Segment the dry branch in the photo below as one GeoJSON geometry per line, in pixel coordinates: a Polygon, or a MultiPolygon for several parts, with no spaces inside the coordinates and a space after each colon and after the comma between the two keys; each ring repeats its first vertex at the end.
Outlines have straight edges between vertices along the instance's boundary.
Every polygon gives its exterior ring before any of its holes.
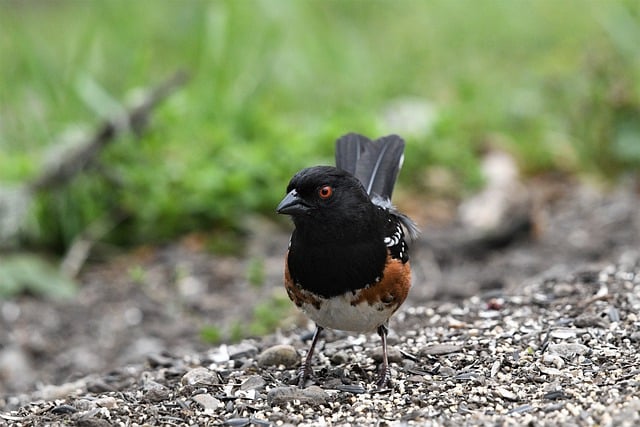
{"type": "MultiPolygon", "coordinates": [[[[15,245],[23,226],[23,222],[31,205],[31,201],[36,193],[63,187],[72,181],[79,173],[99,166],[98,158],[103,149],[121,135],[127,132],[142,133],[148,124],[151,113],[155,107],[187,82],[189,76],[184,72],[180,71],[156,86],[144,91],[138,101],[122,113],[105,119],[86,140],[74,145],[73,149],[65,150],[64,154],[45,166],[39,175],[26,184],[16,188],[4,188],[0,185],[0,247],[9,248],[15,245]]],[[[61,266],[62,270],[72,276],[77,274],[86,260],[94,243],[124,219],[117,208],[105,214],[76,237],[63,260],[61,266]]]]}
{"type": "Polygon", "coordinates": [[[67,183],[77,174],[91,165],[105,146],[127,131],[132,131],[137,134],[141,133],[145,128],[151,111],[163,100],[184,84],[187,80],[187,74],[183,72],[178,72],[157,86],[147,91],[138,104],[128,109],[124,115],[107,119],[99,125],[96,131],[87,141],[80,144],[78,149],[53,164],[49,165],[43,172],[30,183],[29,187],[33,192],[59,187],[67,183]]]}

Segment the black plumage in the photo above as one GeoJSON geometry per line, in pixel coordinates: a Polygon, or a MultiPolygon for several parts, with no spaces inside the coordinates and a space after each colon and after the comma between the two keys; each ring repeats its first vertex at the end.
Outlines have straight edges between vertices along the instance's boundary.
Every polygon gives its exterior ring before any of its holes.
{"type": "Polygon", "coordinates": [[[277,208],[277,212],[291,216],[295,226],[290,242],[285,271],[285,285],[290,298],[317,323],[317,331],[299,375],[299,384],[303,385],[311,370],[311,358],[320,333],[324,327],[356,331],[378,330],[383,346],[383,360],[377,386],[386,386],[389,376],[386,348],[387,320],[406,298],[411,283],[408,249],[405,239],[405,230],[413,237],[418,233],[414,222],[394,208],[390,200],[403,159],[404,141],[398,135],[390,135],[373,141],[361,135],[351,133],[339,138],[336,143],[336,166],[316,166],[301,170],[289,182],[286,195],[277,208]]]}
{"type": "Polygon", "coordinates": [[[403,155],[405,143],[403,139],[396,135],[389,135],[373,141],[366,137],[355,133],[351,133],[343,136],[336,141],[336,167],[349,172],[359,179],[370,196],[376,195],[386,199],[391,199],[393,188],[403,161],[403,155]]]}
{"type": "Polygon", "coordinates": [[[387,248],[384,242],[385,234],[388,224],[388,215],[383,208],[372,203],[360,182],[348,172],[329,166],[318,166],[302,170],[293,177],[288,187],[288,193],[295,191],[298,197],[308,210],[303,215],[292,215],[295,228],[291,238],[288,259],[289,271],[294,281],[307,290],[326,298],[338,295],[364,287],[374,282],[384,267],[387,255],[387,248]],[[322,200],[318,194],[318,189],[326,185],[331,186],[333,194],[329,200],[322,200]]]}

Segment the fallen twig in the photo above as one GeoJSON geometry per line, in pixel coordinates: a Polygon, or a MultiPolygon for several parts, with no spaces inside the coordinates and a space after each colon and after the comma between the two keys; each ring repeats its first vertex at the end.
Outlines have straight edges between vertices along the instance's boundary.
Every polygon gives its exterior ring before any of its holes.
{"type": "MultiPolygon", "coordinates": [[[[124,117],[116,117],[106,120],[88,143],[69,160],[55,168],[50,169],[48,174],[43,174],[40,179],[34,182],[33,188],[40,189],[58,185],[68,181],[77,173],[90,165],[104,146],[120,134],[128,130],[138,134],[142,132],[147,125],[150,112],[157,104],[186,82],[188,76],[183,72],[179,72],[158,86],[148,91],[138,104],[130,109],[124,117]]],[[[91,224],[75,238],[60,264],[61,271],[69,277],[77,276],[89,255],[93,245],[121,222],[125,216],[118,208],[112,210],[91,224]]]]}
{"type": "Polygon", "coordinates": [[[124,115],[109,118],[99,125],[95,133],[85,142],[80,144],[78,149],[50,165],[27,186],[34,192],[62,186],[68,182],[80,172],[92,164],[105,146],[121,134],[128,130],[138,133],[142,132],[147,125],[149,116],[152,110],[163,100],[184,84],[188,78],[187,74],[181,71],[176,73],[156,87],[147,91],[138,104],[128,109],[124,115]]]}
{"type": "MultiPolygon", "coordinates": [[[[147,126],[151,112],[158,104],[187,82],[189,76],[180,70],[158,85],[145,91],[135,104],[128,108],[122,113],[106,119],[98,125],[95,132],[69,150],[44,167],[43,171],[31,181],[17,188],[0,191],[0,217],[4,218],[0,224],[0,246],[10,247],[16,242],[32,200],[36,193],[62,187],[70,182],[82,171],[100,166],[96,160],[104,148],[122,134],[128,131],[140,134],[147,126]]],[[[61,270],[73,278],[79,272],[95,242],[100,239],[123,220],[123,214],[117,208],[106,213],[76,237],[61,263],[61,270]]]]}

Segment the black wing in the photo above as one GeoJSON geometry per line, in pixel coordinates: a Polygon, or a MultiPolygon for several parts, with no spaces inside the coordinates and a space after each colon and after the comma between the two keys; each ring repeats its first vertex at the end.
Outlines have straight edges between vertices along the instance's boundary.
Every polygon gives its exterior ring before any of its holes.
{"type": "Polygon", "coordinates": [[[399,217],[394,214],[389,213],[387,217],[387,221],[385,233],[384,242],[393,258],[399,259],[404,263],[409,262],[408,246],[405,240],[405,236],[402,223],[399,217]]]}

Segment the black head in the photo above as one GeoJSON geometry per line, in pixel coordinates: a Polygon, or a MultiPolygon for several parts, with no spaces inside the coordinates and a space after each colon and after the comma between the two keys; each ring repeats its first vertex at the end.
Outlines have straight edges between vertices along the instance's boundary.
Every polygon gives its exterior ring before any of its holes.
{"type": "Polygon", "coordinates": [[[330,228],[349,227],[358,218],[375,208],[360,181],[350,173],[330,166],[317,166],[304,169],[297,173],[291,180],[287,188],[287,194],[276,209],[278,213],[291,215],[298,230],[307,225],[314,226],[317,230],[330,228]]]}

